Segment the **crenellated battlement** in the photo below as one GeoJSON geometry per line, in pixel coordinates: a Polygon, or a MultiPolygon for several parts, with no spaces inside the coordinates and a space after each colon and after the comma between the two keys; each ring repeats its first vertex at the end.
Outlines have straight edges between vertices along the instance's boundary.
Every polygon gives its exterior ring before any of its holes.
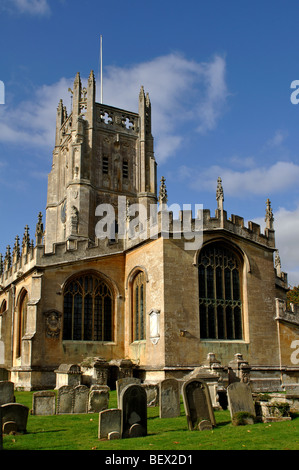
{"type": "Polygon", "coordinates": [[[62,242],[52,244],[52,250],[45,251],[44,240],[44,232],[41,213],[39,215],[38,222],[36,226],[35,241],[30,241],[28,225],[26,226],[21,249],[18,236],[16,238],[12,253],[9,245],[7,248],[5,257],[0,256],[0,286],[5,287],[35,267],[41,268],[64,263],[76,262],[82,259],[90,259],[122,253],[142,243],[151,241],[161,237],[165,238],[180,239],[189,244],[187,249],[196,250],[201,248],[204,234],[210,232],[220,232],[229,237],[233,236],[251,241],[276,252],[275,263],[277,282],[283,288],[287,288],[287,275],[281,271],[280,261],[275,245],[275,234],[273,226],[273,215],[269,208],[270,204],[267,200],[266,216],[267,225],[263,233],[259,224],[249,221],[247,228],[242,217],[233,214],[227,219],[227,213],[222,207],[217,209],[213,218],[209,209],[203,209],[202,205],[195,206],[196,214],[189,210],[179,210],[176,219],[171,206],[167,206],[167,193],[165,185],[165,180],[163,177],[160,192],[160,205],[153,204],[150,208],[150,215],[144,206],[144,218],[140,212],[137,218],[136,213],[141,205],[130,205],[127,199],[126,211],[121,221],[121,211],[119,207],[117,218],[113,221],[113,225],[118,227],[117,231],[97,232],[95,227],[96,236],[95,241],[73,236],[62,242]],[[270,226],[267,220],[268,214],[272,214],[270,226]]]}

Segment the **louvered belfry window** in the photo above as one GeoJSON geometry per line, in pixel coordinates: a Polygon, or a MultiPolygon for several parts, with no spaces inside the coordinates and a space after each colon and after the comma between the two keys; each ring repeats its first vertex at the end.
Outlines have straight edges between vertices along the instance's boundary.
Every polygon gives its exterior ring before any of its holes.
{"type": "Polygon", "coordinates": [[[69,281],[64,290],[64,306],[63,337],[64,340],[84,341],[113,341],[113,294],[106,282],[96,275],[92,274],[84,274],[69,281]]]}
{"type": "Polygon", "coordinates": [[[243,338],[242,315],[241,284],[241,262],[239,258],[230,248],[217,244],[210,244],[201,251],[198,262],[199,297],[200,319],[200,339],[239,340],[243,338]]]}

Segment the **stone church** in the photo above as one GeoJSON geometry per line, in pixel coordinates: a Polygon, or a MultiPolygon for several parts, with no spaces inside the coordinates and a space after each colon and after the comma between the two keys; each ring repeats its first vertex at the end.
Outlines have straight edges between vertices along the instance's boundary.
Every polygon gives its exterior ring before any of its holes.
{"type": "Polygon", "coordinates": [[[141,86],[138,114],[95,102],[95,79],[92,71],[84,88],[78,73],[75,79],[72,92],[72,109],[69,115],[61,100],[58,106],[52,168],[49,175],[45,226],[40,212],[32,241],[27,225],[22,239],[17,238],[0,259],[0,371],[19,388],[26,390],[54,388],[58,367],[67,364],[79,365],[85,370],[102,364],[109,385],[122,373],[133,375],[146,382],[156,382],[168,377],[183,378],[197,368],[218,365],[226,372],[234,361],[250,368],[251,382],[256,389],[281,389],[286,385],[299,383],[299,313],[293,305],[288,311],[286,304],[287,275],[282,271],[275,242],[274,220],[270,200],[266,202],[265,231],[251,221],[245,226],[243,218],[236,215],[227,216],[221,179],[215,182],[216,197],[214,215],[208,209],[199,209],[197,214],[181,210],[177,217],[168,209],[166,184],[164,178],[158,183],[151,123],[151,105],[149,97],[141,86]]]}

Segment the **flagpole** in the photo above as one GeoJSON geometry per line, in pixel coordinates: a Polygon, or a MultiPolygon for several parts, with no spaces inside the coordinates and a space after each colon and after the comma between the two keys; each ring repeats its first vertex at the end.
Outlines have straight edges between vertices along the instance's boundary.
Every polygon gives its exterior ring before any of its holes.
{"type": "Polygon", "coordinates": [[[103,102],[103,60],[102,43],[102,35],[100,35],[100,61],[101,79],[101,105],[103,102]]]}

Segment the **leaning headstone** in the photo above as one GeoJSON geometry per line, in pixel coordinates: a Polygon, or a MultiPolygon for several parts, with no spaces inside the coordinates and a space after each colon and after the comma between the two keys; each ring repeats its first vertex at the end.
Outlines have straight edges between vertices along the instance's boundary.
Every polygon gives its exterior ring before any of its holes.
{"type": "Polygon", "coordinates": [[[74,391],[73,387],[69,386],[62,386],[58,389],[57,394],[57,414],[68,414],[73,412],[74,391]]]}
{"type": "Polygon", "coordinates": [[[107,409],[99,413],[99,418],[98,439],[105,439],[109,438],[109,434],[114,433],[114,432],[119,434],[120,437],[121,433],[121,409],[107,409]]]}
{"type": "Polygon", "coordinates": [[[74,388],[74,398],[73,409],[73,413],[78,414],[82,413],[86,413],[89,411],[88,410],[89,388],[87,386],[83,385],[79,385],[74,388]]]}
{"type": "Polygon", "coordinates": [[[184,383],[182,389],[183,399],[188,426],[189,430],[197,429],[201,421],[206,420],[210,422],[212,426],[216,426],[214,412],[207,384],[195,378],[196,379],[191,379],[184,383]]]}
{"type": "Polygon", "coordinates": [[[175,379],[166,379],[161,381],[159,385],[159,410],[160,418],[169,418],[176,417],[180,416],[180,386],[179,382],[175,379]]]}
{"type": "Polygon", "coordinates": [[[15,401],[14,394],[14,383],[9,381],[4,381],[0,382],[0,406],[4,404],[11,403],[13,403],[15,401]]]}
{"type": "Polygon", "coordinates": [[[107,387],[108,388],[102,390],[100,389],[94,389],[89,392],[88,405],[88,412],[91,413],[99,412],[107,409],[109,404],[109,388],[107,387]]]}
{"type": "Polygon", "coordinates": [[[135,384],[139,385],[141,384],[141,380],[137,378],[130,377],[126,377],[116,381],[116,385],[117,397],[118,406],[120,409],[120,398],[122,390],[127,386],[131,384],[135,384]]]}
{"type": "Polygon", "coordinates": [[[241,382],[234,382],[227,387],[228,403],[230,411],[231,417],[232,419],[236,413],[242,412],[246,412],[255,417],[256,415],[254,403],[250,386],[249,384],[241,382]]]}
{"type": "Polygon", "coordinates": [[[138,437],[147,435],[147,398],[145,389],[140,385],[128,385],[122,390],[120,398],[121,410],[121,432],[122,438],[124,438],[136,436],[136,432],[138,433],[138,437]],[[137,424],[140,426],[133,426],[137,424]]]}
{"type": "Polygon", "coordinates": [[[11,403],[9,404],[5,404],[1,406],[2,412],[2,426],[7,422],[14,422],[16,425],[17,432],[21,433],[25,433],[27,429],[27,423],[29,411],[29,408],[21,404],[15,403],[11,403]]]}
{"type": "Polygon", "coordinates": [[[33,393],[32,404],[32,414],[35,415],[54,415],[56,411],[56,396],[55,392],[49,391],[39,391],[33,393]]]}

